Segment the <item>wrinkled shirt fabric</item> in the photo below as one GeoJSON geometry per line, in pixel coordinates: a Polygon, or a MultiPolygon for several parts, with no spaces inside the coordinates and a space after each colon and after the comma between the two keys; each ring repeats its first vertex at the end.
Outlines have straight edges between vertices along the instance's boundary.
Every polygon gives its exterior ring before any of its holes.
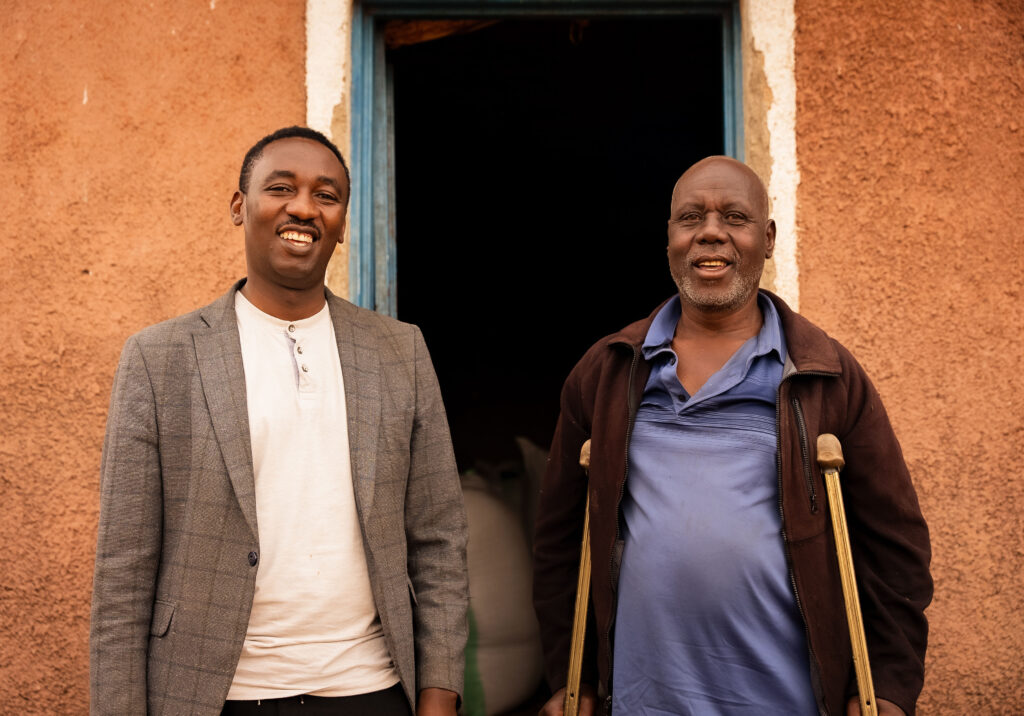
{"type": "Polygon", "coordinates": [[[776,464],[775,398],[784,367],[785,346],[778,314],[768,299],[760,297],[763,326],[691,397],[676,376],[678,357],[670,345],[681,312],[678,296],[661,309],[650,327],[641,352],[652,367],[638,411],[629,448],[629,471],[622,503],[624,549],[619,586],[613,712],[627,714],[699,714],[711,716],[811,716],[817,712],[811,685],[805,636],[789,578],[781,534],[776,464]]]}

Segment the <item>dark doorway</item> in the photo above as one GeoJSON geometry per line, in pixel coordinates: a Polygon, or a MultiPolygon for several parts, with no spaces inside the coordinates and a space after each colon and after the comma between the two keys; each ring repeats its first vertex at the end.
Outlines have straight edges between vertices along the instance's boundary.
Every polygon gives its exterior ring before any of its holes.
{"type": "Polygon", "coordinates": [[[665,260],[665,225],[673,182],[688,165],[706,155],[723,153],[722,20],[718,17],[688,16],[639,19],[501,21],[477,30],[387,51],[393,71],[395,152],[398,317],[421,326],[439,375],[460,469],[516,457],[515,435],[523,435],[547,449],[556,422],[561,384],[576,361],[595,340],[647,314],[674,291],[665,260]]]}

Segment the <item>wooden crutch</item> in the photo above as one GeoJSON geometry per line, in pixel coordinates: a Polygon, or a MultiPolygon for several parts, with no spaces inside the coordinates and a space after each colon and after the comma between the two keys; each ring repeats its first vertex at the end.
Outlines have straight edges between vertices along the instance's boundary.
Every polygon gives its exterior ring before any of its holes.
{"type": "Polygon", "coordinates": [[[845,464],[840,443],[836,436],[827,433],[817,436],[817,458],[826,486],[832,518],[832,523],[843,591],[862,716],[878,716],[862,617],[839,479],[839,472],[845,464]]]}
{"type": "MultiPolygon", "coordinates": [[[[564,716],[578,716],[580,701],[580,685],[590,586],[591,570],[591,562],[589,528],[589,487],[588,485],[585,507],[579,571],[576,596],[567,684],[563,708],[564,716]]],[[[582,446],[580,456],[580,464],[589,476],[591,440],[587,439],[582,446]]]]}

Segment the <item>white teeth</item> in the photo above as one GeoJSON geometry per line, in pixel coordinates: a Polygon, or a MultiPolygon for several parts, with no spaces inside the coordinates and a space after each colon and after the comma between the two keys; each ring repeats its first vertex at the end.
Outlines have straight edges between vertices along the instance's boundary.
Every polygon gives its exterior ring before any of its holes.
{"type": "Polygon", "coordinates": [[[283,239],[303,243],[312,243],[313,239],[312,235],[306,233],[294,231],[285,231],[280,234],[283,239]]]}

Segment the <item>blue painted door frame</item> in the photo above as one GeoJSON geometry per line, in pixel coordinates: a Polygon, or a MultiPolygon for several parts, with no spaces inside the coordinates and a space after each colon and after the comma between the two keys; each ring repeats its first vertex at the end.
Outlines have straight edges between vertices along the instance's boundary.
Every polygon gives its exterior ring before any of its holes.
{"type": "Polygon", "coordinates": [[[351,44],[352,64],[351,122],[352,136],[350,158],[353,180],[350,221],[349,295],[354,303],[390,315],[396,315],[396,258],[392,81],[386,61],[382,25],[387,19],[496,17],[503,18],[606,17],[644,17],[694,15],[713,15],[722,18],[723,61],[722,94],[724,123],[723,137],[726,154],[743,160],[743,137],[739,0],[354,0],[351,44]]]}

